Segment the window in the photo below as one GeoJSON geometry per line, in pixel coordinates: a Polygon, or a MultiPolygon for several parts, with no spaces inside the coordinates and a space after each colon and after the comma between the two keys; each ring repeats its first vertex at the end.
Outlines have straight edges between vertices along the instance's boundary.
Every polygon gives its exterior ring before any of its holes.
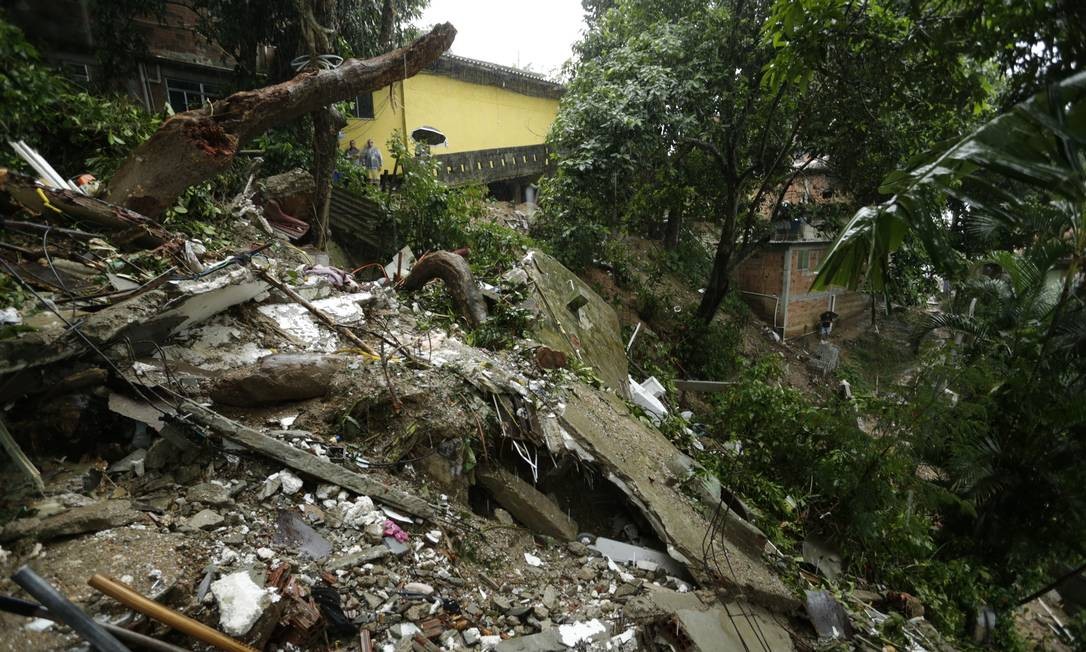
{"type": "Polygon", "coordinates": [[[801,250],[797,252],[797,269],[804,274],[812,274],[818,269],[820,251],[801,250]]]}
{"type": "Polygon", "coordinates": [[[167,79],[166,81],[168,101],[174,111],[179,112],[199,108],[208,102],[219,97],[219,93],[214,86],[201,82],[167,79]]]}
{"type": "Polygon", "coordinates": [[[373,93],[366,93],[355,97],[353,104],[353,117],[363,119],[374,119],[373,93]]]}
{"type": "Polygon", "coordinates": [[[62,62],[61,66],[63,74],[70,80],[82,84],[86,83],[90,81],[89,67],[85,64],[72,62],[62,62]]]}

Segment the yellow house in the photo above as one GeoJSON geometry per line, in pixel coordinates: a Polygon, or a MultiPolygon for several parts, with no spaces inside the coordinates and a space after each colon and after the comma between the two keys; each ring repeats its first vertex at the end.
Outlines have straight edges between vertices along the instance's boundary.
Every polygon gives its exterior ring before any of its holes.
{"type": "Polygon", "coordinates": [[[386,145],[396,132],[408,134],[425,125],[442,132],[448,141],[431,149],[446,180],[454,182],[465,180],[488,182],[528,178],[542,171],[545,160],[543,144],[557,112],[562,86],[537,75],[508,67],[446,54],[431,66],[402,83],[356,98],[348,124],[341,134],[340,145],[345,150],[353,139],[360,150],[370,138],[382,152],[385,171],[392,172],[394,163],[386,145]]]}

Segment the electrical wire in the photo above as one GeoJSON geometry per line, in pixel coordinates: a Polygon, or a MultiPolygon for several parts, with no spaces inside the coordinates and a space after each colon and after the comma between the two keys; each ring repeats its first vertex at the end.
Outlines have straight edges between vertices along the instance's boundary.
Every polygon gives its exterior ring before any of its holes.
{"type": "Polygon", "coordinates": [[[0,261],[10,274],[34,296],[43,307],[51,312],[56,316],[67,326],[67,330],[75,334],[110,367],[113,371],[125,381],[141,399],[147,402],[154,408],[165,416],[172,417],[172,415],[147,398],[137,385],[130,380],[119,368],[109,356],[105,353],[79,329],[80,322],[73,322],[63,316],[52,304],[48,302],[4,259],[0,257],[0,261]]]}

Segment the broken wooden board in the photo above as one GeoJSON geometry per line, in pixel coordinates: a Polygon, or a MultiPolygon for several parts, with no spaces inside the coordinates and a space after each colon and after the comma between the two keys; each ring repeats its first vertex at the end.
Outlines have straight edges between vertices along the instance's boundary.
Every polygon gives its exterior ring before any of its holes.
{"type": "Polygon", "coordinates": [[[738,518],[731,514],[715,539],[714,550],[708,556],[703,548],[712,513],[706,515],[697,509],[695,501],[683,493],[681,486],[684,479],[675,475],[669,461],[682,454],[661,432],[637,419],[619,397],[579,383],[566,398],[566,410],[559,419],[568,436],[567,447],[601,466],[609,480],[629,496],[668,547],[669,555],[685,563],[693,576],[704,583],[722,586],[734,595],[742,595],[754,602],[774,610],[787,611],[798,608],[801,602],[769,568],[758,550],[749,545],[751,538],[728,533],[742,524],[728,522],[738,518]]]}
{"type": "Polygon", "coordinates": [[[375,500],[422,518],[431,518],[433,511],[427,502],[397,489],[348,470],[332,462],[324,460],[281,441],[271,438],[191,401],[183,401],[181,408],[190,414],[191,419],[217,431],[229,440],[277,461],[293,469],[356,493],[369,496],[375,500]]]}
{"type": "Polygon", "coordinates": [[[11,459],[25,476],[29,479],[39,493],[43,493],[45,486],[39,471],[26,455],[10,433],[2,419],[0,419],[0,443],[11,459]]]}

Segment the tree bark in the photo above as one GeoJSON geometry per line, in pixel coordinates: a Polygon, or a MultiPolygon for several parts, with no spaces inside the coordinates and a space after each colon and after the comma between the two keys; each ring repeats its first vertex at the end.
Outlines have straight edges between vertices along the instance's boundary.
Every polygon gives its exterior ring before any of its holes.
{"type": "Polygon", "coordinates": [[[393,40],[396,14],[395,4],[395,0],[384,0],[381,16],[381,27],[378,40],[379,47],[386,49],[391,48],[393,40]]]}
{"type": "MultiPolygon", "coordinates": [[[[316,211],[316,230],[315,244],[318,249],[325,249],[329,235],[329,215],[332,179],[335,171],[338,131],[347,123],[332,106],[327,106],[311,114],[313,126],[313,168],[312,173],[316,189],[314,200],[316,211]]],[[[334,52],[331,35],[335,30],[335,0],[313,0],[313,12],[308,26],[303,26],[309,33],[307,40],[312,57],[334,52]]]]}
{"type": "Polygon", "coordinates": [[[450,23],[443,23],[410,45],[368,60],[348,59],[337,69],[304,72],[288,81],[259,89],[236,93],[202,108],[178,114],[165,121],[154,135],[135,149],[114,176],[109,186],[108,200],[152,217],[162,214],[184,190],[225,170],[246,143],[271,128],[335,103],[414,75],[438,58],[452,43],[457,31],[450,23]]]}
{"type": "Polygon", "coordinates": [[[669,212],[663,239],[663,244],[666,249],[676,249],[679,243],[682,221],[682,211],[673,207],[669,212]]]}
{"type": "Polygon", "coordinates": [[[485,301],[478,287],[468,264],[464,257],[448,251],[436,251],[425,256],[416,262],[411,272],[404,281],[402,287],[406,292],[412,292],[422,288],[427,282],[435,278],[443,280],[457,309],[472,327],[477,327],[487,319],[487,310],[485,301]]]}
{"type": "Polygon", "coordinates": [[[707,324],[711,322],[730,287],[730,276],[732,269],[732,260],[736,245],[736,225],[738,210],[738,181],[733,174],[725,174],[725,187],[729,189],[723,199],[723,224],[707,286],[696,313],[697,318],[707,324]]]}

